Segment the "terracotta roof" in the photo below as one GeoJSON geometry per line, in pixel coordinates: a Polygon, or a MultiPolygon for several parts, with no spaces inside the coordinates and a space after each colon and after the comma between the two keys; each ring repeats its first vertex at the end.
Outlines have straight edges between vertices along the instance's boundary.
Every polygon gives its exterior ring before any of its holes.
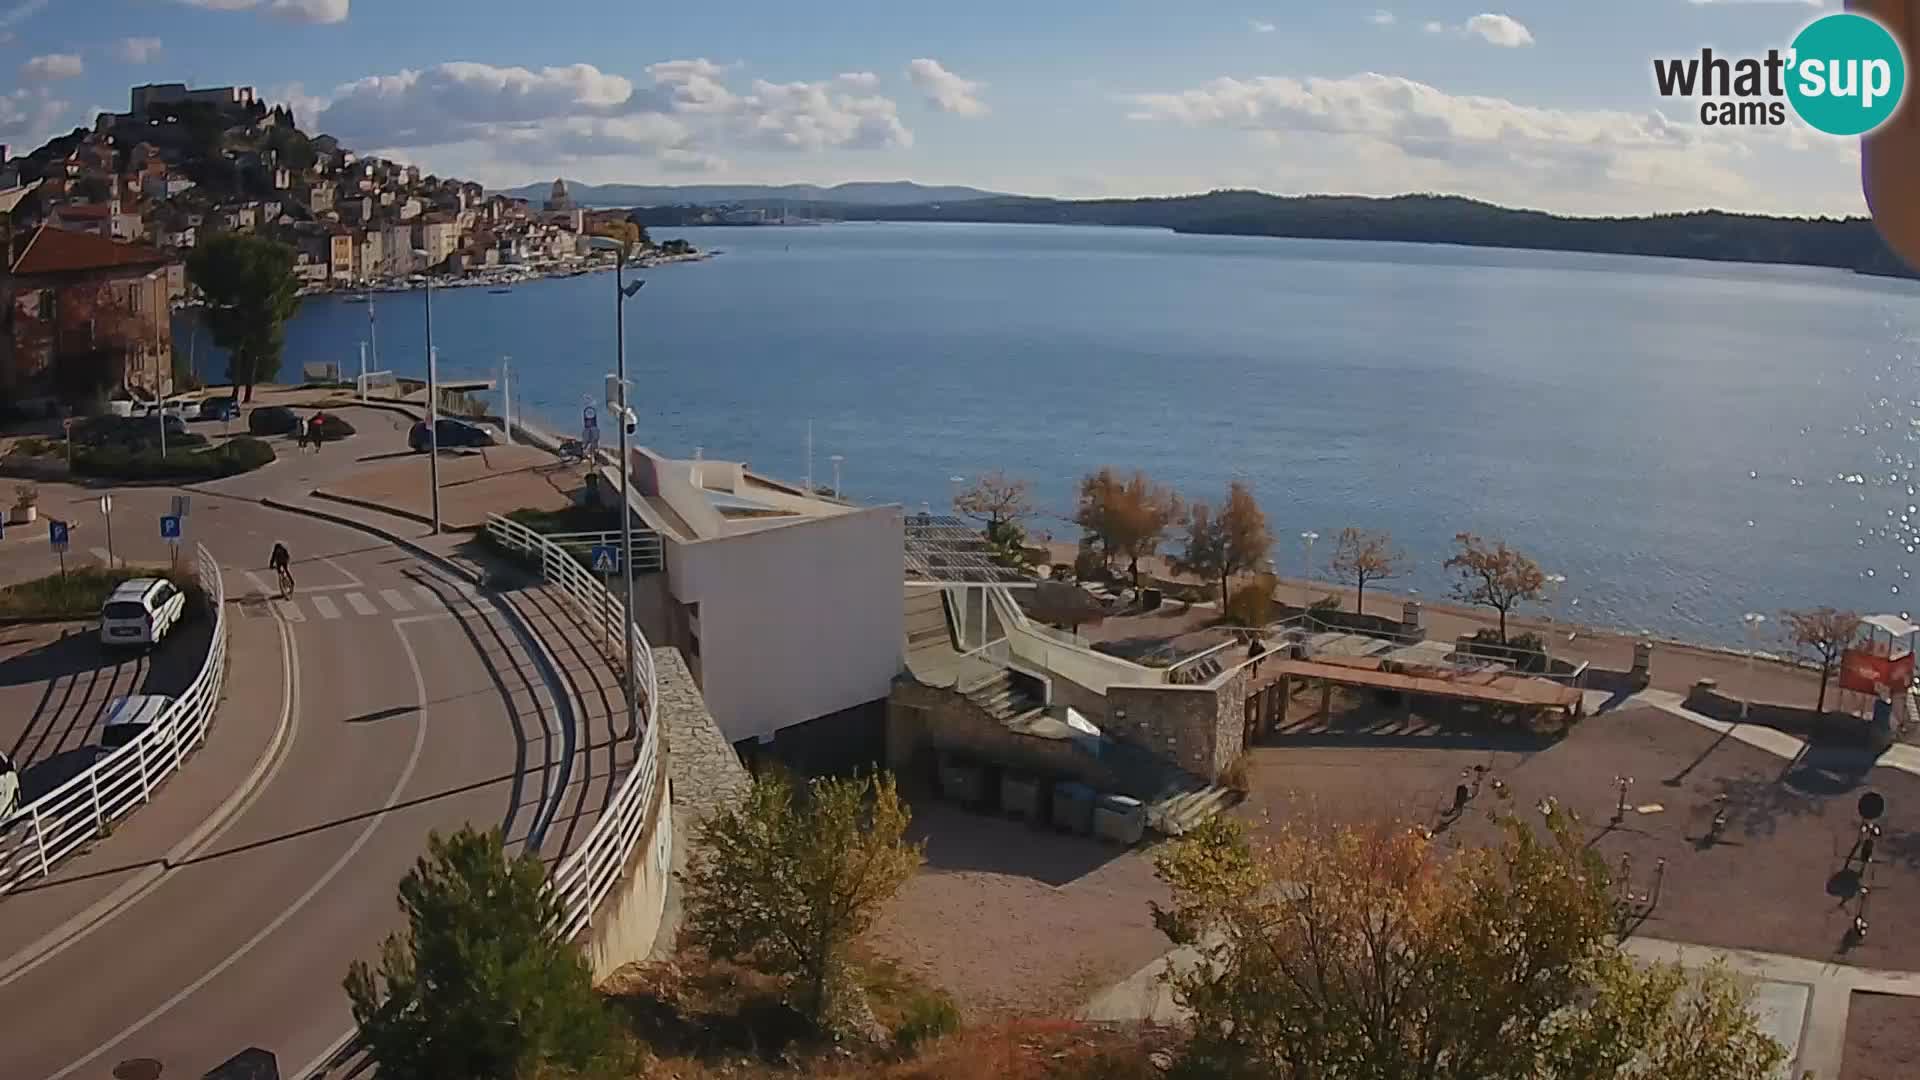
{"type": "Polygon", "coordinates": [[[68,231],[43,225],[29,238],[12,268],[16,275],[42,275],[122,268],[155,268],[167,265],[174,260],[158,250],[144,245],[121,243],[99,236],[68,231]]]}
{"type": "Polygon", "coordinates": [[[54,213],[60,218],[77,221],[90,220],[106,220],[111,214],[111,207],[103,204],[70,204],[55,208],[54,213]]]}

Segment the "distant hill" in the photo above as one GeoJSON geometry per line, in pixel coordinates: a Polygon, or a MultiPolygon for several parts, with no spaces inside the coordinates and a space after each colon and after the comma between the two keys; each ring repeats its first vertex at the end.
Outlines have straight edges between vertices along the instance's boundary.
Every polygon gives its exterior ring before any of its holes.
{"type": "MultiPolygon", "coordinates": [[[[1639,217],[1583,218],[1508,208],[1457,196],[1407,195],[1385,198],[1345,196],[1278,196],[1252,191],[1217,191],[1208,194],[1167,198],[1083,200],[1005,197],[939,204],[833,207],[817,210],[817,218],[865,221],[937,221],[1157,227],[1187,233],[1437,243],[1823,266],[1889,276],[1920,277],[1891,253],[1868,218],[1789,218],[1707,211],[1639,217]]],[[[713,210],[665,206],[635,212],[634,219],[650,227],[712,223],[713,210]]],[[[744,201],[735,205],[748,212],[765,204],[744,201]]]]}
{"type": "MultiPolygon", "coordinates": [[[[845,205],[892,206],[939,203],[1005,197],[995,193],[967,187],[922,185],[908,181],[882,182],[852,182],[829,187],[807,184],[783,185],[680,185],[658,186],[618,184],[592,185],[568,180],[571,196],[583,207],[614,207],[733,204],[750,201],[826,202],[845,205]]],[[[537,205],[548,197],[552,182],[531,184],[499,193],[525,199],[537,205]]]]}

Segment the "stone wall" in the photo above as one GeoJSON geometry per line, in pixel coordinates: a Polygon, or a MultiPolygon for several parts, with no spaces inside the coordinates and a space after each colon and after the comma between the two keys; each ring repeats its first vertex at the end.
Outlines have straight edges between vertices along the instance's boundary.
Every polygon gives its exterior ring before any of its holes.
{"type": "Polygon", "coordinates": [[[925,784],[934,778],[938,751],[958,752],[980,761],[1041,776],[1078,780],[1102,790],[1114,790],[1115,778],[1098,760],[1076,748],[1071,739],[1053,739],[1014,732],[955,691],[927,687],[906,677],[897,680],[888,702],[886,725],[886,757],[888,767],[901,779],[925,784]]]}
{"type": "Polygon", "coordinates": [[[1244,750],[1244,710],[1251,673],[1245,668],[1210,685],[1194,686],[1168,684],[1114,685],[1108,689],[1104,732],[1164,756],[1182,768],[1212,781],[1244,750]]]}

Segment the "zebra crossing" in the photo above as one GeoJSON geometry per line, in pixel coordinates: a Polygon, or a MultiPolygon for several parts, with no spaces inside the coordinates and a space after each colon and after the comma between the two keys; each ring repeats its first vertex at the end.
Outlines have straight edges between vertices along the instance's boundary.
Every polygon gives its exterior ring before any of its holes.
{"type": "Polygon", "coordinates": [[[289,622],[328,621],[359,618],[473,613],[479,609],[480,595],[471,585],[440,583],[435,585],[415,584],[402,588],[366,588],[362,591],[343,588],[330,588],[307,591],[296,589],[293,597],[283,600],[275,590],[261,589],[259,594],[251,597],[236,597],[241,618],[270,617],[269,609],[276,611],[289,622]]]}

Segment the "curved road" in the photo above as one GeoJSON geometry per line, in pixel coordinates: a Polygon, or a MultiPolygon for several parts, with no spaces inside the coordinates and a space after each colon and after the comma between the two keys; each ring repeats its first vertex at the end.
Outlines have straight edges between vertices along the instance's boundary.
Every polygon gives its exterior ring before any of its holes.
{"type": "MultiPolygon", "coordinates": [[[[559,812],[572,742],[544,678],[508,622],[465,584],[424,561],[361,532],[259,507],[249,500],[195,494],[190,538],[206,543],[224,567],[233,644],[227,696],[202,757],[257,724],[281,734],[260,783],[212,833],[165,865],[112,863],[118,832],[41,888],[0,899],[0,1009],[9,1035],[0,1041],[0,1077],[107,1077],[127,1061],[157,1060],[164,1078],[198,1078],[250,1047],[274,1053],[282,1077],[302,1076],[351,1026],[341,979],[351,958],[375,959],[378,940],[401,923],[393,892],[434,828],[502,825],[521,844],[559,812]],[[275,538],[288,541],[300,587],[290,603],[264,597],[264,556],[275,538]],[[108,907],[74,919],[91,902],[108,907]]],[[[116,493],[115,525],[161,512],[171,491],[150,489],[116,493]]],[[[129,832],[185,794],[168,787],[120,829],[129,832]]],[[[155,527],[152,541],[122,540],[122,553],[145,560],[164,556],[155,527]]],[[[251,486],[294,486],[282,463],[250,479],[251,486]]]]}

